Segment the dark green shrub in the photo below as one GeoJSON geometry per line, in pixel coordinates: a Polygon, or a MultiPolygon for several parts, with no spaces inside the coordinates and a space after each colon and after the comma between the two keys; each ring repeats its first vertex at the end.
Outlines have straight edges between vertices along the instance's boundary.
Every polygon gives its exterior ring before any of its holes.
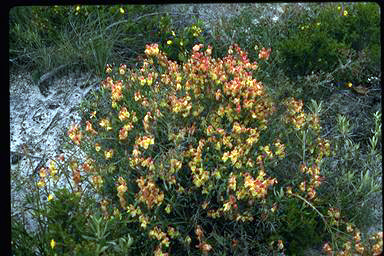
{"type": "MultiPolygon", "coordinates": [[[[278,48],[285,60],[282,64],[286,69],[288,74],[292,79],[298,76],[304,76],[320,70],[326,72],[331,72],[341,63],[345,64],[350,57],[341,50],[350,49],[357,53],[364,51],[369,57],[369,61],[365,61],[365,65],[358,65],[362,68],[368,63],[369,69],[368,73],[373,71],[377,74],[380,61],[379,63],[380,56],[378,50],[380,42],[379,37],[379,10],[378,5],[371,3],[358,3],[339,5],[333,4],[317,7],[317,15],[302,14],[300,19],[297,20],[289,33],[289,37],[282,40],[278,48]]],[[[348,76],[344,74],[336,74],[336,77],[361,82],[356,75],[348,76]]],[[[359,56],[355,56],[351,61],[359,61],[359,56]]]]}

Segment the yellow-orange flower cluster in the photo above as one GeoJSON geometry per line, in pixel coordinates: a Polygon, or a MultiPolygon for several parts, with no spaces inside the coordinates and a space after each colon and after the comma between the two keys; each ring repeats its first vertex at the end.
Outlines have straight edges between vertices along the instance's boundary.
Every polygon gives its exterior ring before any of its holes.
{"type": "Polygon", "coordinates": [[[154,238],[155,238],[159,241],[161,241],[161,245],[164,245],[165,247],[169,247],[170,242],[168,237],[167,234],[168,233],[163,232],[159,227],[155,226],[154,228],[150,230],[149,235],[149,237],[154,238]]]}
{"type": "Polygon", "coordinates": [[[86,131],[92,133],[90,134],[95,135],[98,133],[93,129],[92,124],[88,119],[86,122],[86,131]]]}
{"type": "Polygon", "coordinates": [[[122,92],[123,88],[123,84],[122,80],[119,80],[114,83],[113,83],[111,87],[112,93],[111,95],[112,103],[120,101],[123,97],[123,93],[122,92]]]}
{"type": "Polygon", "coordinates": [[[126,107],[121,107],[119,113],[118,118],[119,116],[120,121],[124,121],[127,120],[130,116],[130,114],[126,107]]]}
{"type": "Polygon", "coordinates": [[[263,47],[260,51],[258,57],[260,58],[258,59],[263,59],[268,60],[271,52],[271,49],[269,49],[271,48],[267,49],[263,47]]]}
{"type": "Polygon", "coordinates": [[[329,243],[325,243],[323,246],[323,251],[328,255],[370,255],[377,256],[382,255],[383,251],[383,233],[379,232],[375,233],[370,239],[374,242],[369,245],[364,245],[361,240],[361,234],[359,230],[355,230],[355,233],[353,239],[353,243],[350,239],[345,242],[341,251],[333,251],[329,243]]]}
{"type": "Polygon", "coordinates": [[[99,123],[100,126],[104,128],[108,131],[112,130],[112,127],[110,121],[108,119],[104,118],[105,119],[102,119],[99,123]]]}
{"type": "Polygon", "coordinates": [[[202,151],[205,144],[205,140],[201,139],[197,148],[198,149],[195,149],[191,148],[190,151],[193,156],[192,161],[189,162],[189,166],[192,172],[193,182],[194,183],[196,187],[201,187],[209,178],[209,172],[202,167],[202,158],[201,160],[202,155],[202,151]]]}
{"type": "Polygon", "coordinates": [[[199,244],[195,246],[197,247],[195,248],[199,248],[203,253],[203,255],[208,255],[208,253],[211,249],[212,251],[212,246],[209,244],[203,241],[204,235],[203,229],[202,229],[200,225],[197,225],[195,229],[195,233],[199,242],[199,244]]]}
{"type": "Polygon", "coordinates": [[[156,56],[160,53],[159,52],[158,44],[148,44],[150,45],[146,45],[145,53],[148,57],[152,56],[156,56]]]}
{"type": "Polygon", "coordinates": [[[119,67],[119,73],[120,75],[124,75],[126,72],[126,66],[127,68],[126,64],[121,64],[119,67]]]}
{"type": "Polygon", "coordinates": [[[305,122],[305,115],[303,111],[302,112],[303,102],[302,100],[297,100],[293,98],[291,98],[285,103],[288,109],[288,111],[285,117],[285,122],[288,123],[292,123],[296,129],[301,129],[303,126],[305,122]]]}
{"type": "Polygon", "coordinates": [[[138,200],[139,201],[145,203],[150,210],[154,205],[159,205],[163,202],[164,198],[164,193],[158,189],[152,179],[147,177],[148,178],[141,177],[135,181],[137,182],[137,183],[140,189],[140,190],[136,196],[138,200]]]}
{"type": "Polygon", "coordinates": [[[71,161],[69,166],[72,171],[72,179],[74,182],[77,189],[79,189],[79,184],[81,181],[81,176],[79,166],[77,162],[75,161],[71,161]]]}
{"type": "Polygon", "coordinates": [[[147,136],[139,137],[137,138],[135,143],[145,149],[148,149],[149,146],[154,144],[154,137],[151,135],[147,136]]]}
{"type": "Polygon", "coordinates": [[[124,209],[126,209],[126,202],[125,197],[124,195],[128,188],[127,187],[126,182],[123,177],[120,176],[118,179],[117,194],[120,202],[120,206],[124,209]]]}
{"type": "Polygon", "coordinates": [[[93,177],[92,175],[91,181],[94,186],[95,186],[96,190],[100,190],[104,182],[102,177],[99,175],[94,175],[93,177]]]}
{"type": "Polygon", "coordinates": [[[240,200],[245,198],[248,199],[254,199],[259,198],[257,199],[263,198],[267,195],[267,191],[269,187],[278,182],[277,181],[276,179],[267,178],[269,179],[264,179],[264,175],[265,175],[263,171],[260,171],[259,175],[256,179],[252,177],[252,175],[251,174],[247,172],[243,174],[244,180],[244,186],[239,189],[236,193],[237,199],[240,200]]]}
{"type": "Polygon", "coordinates": [[[48,173],[46,168],[42,167],[39,171],[39,174],[40,178],[38,182],[37,181],[37,186],[40,187],[40,188],[45,186],[46,182],[45,181],[46,176],[47,178],[47,173],[48,173]]]}
{"type": "Polygon", "coordinates": [[[304,174],[305,174],[309,175],[310,179],[308,184],[306,180],[300,183],[299,188],[302,192],[306,192],[307,194],[308,199],[314,199],[316,196],[316,191],[315,189],[319,187],[322,182],[324,178],[324,177],[320,176],[320,169],[318,165],[316,164],[312,164],[312,166],[308,167],[307,165],[303,163],[300,167],[300,171],[304,174]]]}
{"type": "Polygon", "coordinates": [[[73,124],[68,131],[68,135],[73,142],[78,145],[79,145],[83,136],[83,133],[81,132],[78,124],[73,124]]]}

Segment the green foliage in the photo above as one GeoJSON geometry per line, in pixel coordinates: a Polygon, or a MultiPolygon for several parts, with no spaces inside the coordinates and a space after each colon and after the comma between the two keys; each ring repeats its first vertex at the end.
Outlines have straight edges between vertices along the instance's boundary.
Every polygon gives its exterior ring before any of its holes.
{"type": "Polygon", "coordinates": [[[49,231],[49,236],[57,242],[57,251],[62,253],[70,251],[80,241],[88,217],[86,211],[89,206],[85,203],[80,206],[80,195],[78,194],[71,193],[65,189],[55,191],[55,199],[49,202],[46,211],[44,215],[47,219],[46,226],[49,231]]]}
{"type": "Polygon", "coordinates": [[[168,16],[163,16],[161,19],[159,35],[160,37],[160,49],[165,52],[168,57],[173,60],[177,60],[179,62],[185,62],[190,54],[190,51],[194,45],[201,43],[204,44],[205,42],[205,38],[203,35],[203,21],[199,19],[195,22],[187,26],[182,29],[173,27],[171,23],[171,18],[168,16]]]}
{"type": "Polygon", "coordinates": [[[286,58],[283,63],[284,67],[287,67],[287,73],[291,78],[295,78],[298,75],[304,76],[309,74],[312,72],[317,72],[321,70],[328,72],[335,68],[338,63],[338,54],[337,49],[345,46],[337,43],[337,41],[331,38],[323,32],[303,31],[289,39],[282,42],[280,47],[282,56],[286,58]]]}
{"type": "Polygon", "coordinates": [[[36,242],[34,239],[33,235],[32,235],[26,230],[26,226],[25,225],[20,218],[11,217],[11,222],[11,250],[12,254],[17,256],[26,255],[33,255],[35,254],[36,246],[36,242]]]}
{"type": "MultiPolygon", "coordinates": [[[[333,142],[334,148],[334,154],[332,159],[337,159],[337,161],[331,160],[327,161],[324,170],[328,178],[327,184],[322,192],[327,201],[341,209],[350,220],[359,220],[359,227],[364,229],[371,223],[376,221],[374,213],[368,205],[375,205],[375,195],[381,192],[381,188],[379,180],[379,176],[381,176],[381,164],[377,165],[381,160],[381,155],[377,151],[381,146],[377,139],[381,136],[380,126],[376,125],[375,129],[372,129],[372,138],[370,138],[371,145],[362,150],[363,145],[354,141],[352,137],[352,128],[350,123],[345,117],[340,115],[337,119],[338,129],[333,142]],[[357,159],[364,159],[364,161],[357,161],[357,159]]],[[[381,115],[378,111],[375,115],[377,120],[376,122],[380,122],[381,115]]]]}
{"type": "Polygon", "coordinates": [[[304,255],[303,252],[308,248],[321,244],[327,237],[327,233],[323,221],[315,211],[304,202],[295,198],[290,198],[282,205],[281,210],[282,213],[279,219],[283,224],[279,227],[279,233],[287,242],[287,255],[304,255]]]}
{"type": "MultiPolygon", "coordinates": [[[[332,4],[319,7],[317,15],[309,15],[309,13],[304,13],[296,19],[291,30],[289,32],[289,37],[282,40],[278,48],[281,52],[282,56],[285,60],[282,65],[287,69],[287,73],[292,79],[299,75],[302,76],[321,70],[328,73],[338,66],[339,62],[345,63],[347,56],[342,53],[341,49],[351,49],[356,52],[360,52],[364,50],[370,57],[370,69],[378,66],[380,57],[377,50],[379,46],[379,10],[378,5],[371,3],[356,3],[358,4],[340,5],[332,4]]],[[[352,76],[347,78],[354,81],[357,76],[352,76]]],[[[345,80],[347,76],[341,75],[345,80]]],[[[359,60],[359,57],[352,60],[359,60]]]]}

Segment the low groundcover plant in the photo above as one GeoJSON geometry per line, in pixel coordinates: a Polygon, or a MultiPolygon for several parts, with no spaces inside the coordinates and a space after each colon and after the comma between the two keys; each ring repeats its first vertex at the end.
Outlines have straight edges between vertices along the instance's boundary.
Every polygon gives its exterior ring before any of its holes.
{"type": "MultiPolygon", "coordinates": [[[[85,189],[91,190],[98,205],[89,215],[88,225],[99,226],[102,221],[113,224],[117,231],[106,232],[90,241],[95,244],[107,237],[112,240],[129,235],[129,249],[133,256],[142,253],[158,255],[260,255],[264,254],[283,255],[294,251],[295,239],[306,236],[319,242],[334,239],[333,234],[347,225],[338,211],[322,201],[317,191],[326,178],[321,173],[322,160],[330,154],[330,143],[320,136],[320,120],[316,111],[305,111],[303,101],[289,97],[282,102],[274,102],[267,92],[263,83],[256,79],[260,63],[269,59],[270,49],[260,49],[258,62],[250,62],[247,53],[235,44],[229,48],[227,56],[218,60],[212,57],[212,47],[198,44],[193,47],[191,57],[181,65],[171,60],[160,50],[157,44],[149,44],[145,50],[146,57],[140,69],[130,70],[124,65],[106,67],[107,76],[101,83],[101,87],[85,105],[82,122],[71,127],[68,132],[72,147],[80,147],[86,154],[86,158],[73,156],[69,166],[75,193],[82,194],[85,189]],[[309,229],[305,235],[296,233],[301,225],[309,229]]],[[[350,252],[372,251],[373,255],[382,249],[382,235],[377,234],[378,243],[369,248],[358,241],[348,247],[350,252]]],[[[99,250],[110,255],[119,255],[115,242],[103,243],[99,250]]],[[[50,240],[52,250],[59,250],[65,241],[50,240]]],[[[50,174],[48,169],[39,183],[42,188],[50,174]]],[[[332,245],[330,241],[324,245],[324,252],[329,253],[332,245]]],[[[302,244],[301,250],[312,244],[308,241],[302,244]]]]}

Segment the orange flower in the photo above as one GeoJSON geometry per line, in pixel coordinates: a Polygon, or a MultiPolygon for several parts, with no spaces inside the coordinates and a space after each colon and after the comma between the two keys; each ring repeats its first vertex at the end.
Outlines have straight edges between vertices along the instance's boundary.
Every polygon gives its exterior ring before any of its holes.
{"type": "Polygon", "coordinates": [[[126,64],[121,64],[119,68],[119,71],[120,75],[124,75],[126,71],[126,64]]]}
{"type": "Polygon", "coordinates": [[[160,53],[159,52],[158,44],[149,44],[151,45],[146,45],[146,47],[145,54],[149,56],[156,56],[160,53]]]}
{"type": "Polygon", "coordinates": [[[109,64],[107,64],[106,67],[106,73],[111,73],[112,71],[112,66],[109,64]]]}
{"type": "Polygon", "coordinates": [[[122,107],[119,112],[119,115],[118,116],[121,121],[123,121],[129,118],[130,117],[130,113],[128,111],[126,107],[122,107]]]}
{"type": "Polygon", "coordinates": [[[90,121],[86,121],[86,131],[92,133],[94,135],[98,133],[93,129],[92,124],[90,121]]]}
{"type": "Polygon", "coordinates": [[[267,49],[263,47],[259,53],[259,59],[263,59],[268,60],[271,52],[271,48],[267,49]]]}
{"type": "Polygon", "coordinates": [[[332,250],[331,246],[327,243],[325,243],[323,247],[323,251],[327,254],[329,255],[332,254],[332,250]]]}
{"type": "Polygon", "coordinates": [[[204,46],[201,44],[197,44],[193,47],[193,51],[198,52],[201,48],[202,47],[204,46]]]}
{"type": "Polygon", "coordinates": [[[203,235],[203,231],[201,227],[199,226],[201,225],[197,225],[196,229],[195,230],[195,234],[196,234],[199,241],[202,239],[203,235]]]}
{"type": "Polygon", "coordinates": [[[41,168],[39,172],[39,176],[42,178],[45,178],[47,174],[47,172],[46,168],[42,167],[44,168],[41,168]]]}
{"type": "Polygon", "coordinates": [[[212,246],[207,243],[203,243],[199,245],[199,247],[203,252],[206,256],[208,253],[212,248],[212,246]]]}
{"type": "Polygon", "coordinates": [[[97,175],[96,176],[92,176],[92,181],[93,185],[97,188],[95,189],[100,189],[103,183],[103,178],[101,176],[97,175]]]}
{"type": "Polygon", "coordinates": [[[78,169],[74,169],[76,170],[73,170],[72,175],[73,180],[76,185],[78,185],[79,184],[81,180],[80,171],[78,169]]]}
{"type": "Polygon", "coordinates": [[[356,251],[360,253],[361,254],[363,254],[365,249],[364,246],[360,243],[356,243],[355,246],[356,251]]]}
{"type": "Polygon", "coordinates": [[[306,189],[306,181],[304,181],[300,183],[299,188],[303,193],[306,189]]]}
{"type": "Polygon", "coordinates": [[[125,140],[128,136],[128,130],[124,127],[122,127],[119,131],[119,139],[121,140],[125,140]]]}

